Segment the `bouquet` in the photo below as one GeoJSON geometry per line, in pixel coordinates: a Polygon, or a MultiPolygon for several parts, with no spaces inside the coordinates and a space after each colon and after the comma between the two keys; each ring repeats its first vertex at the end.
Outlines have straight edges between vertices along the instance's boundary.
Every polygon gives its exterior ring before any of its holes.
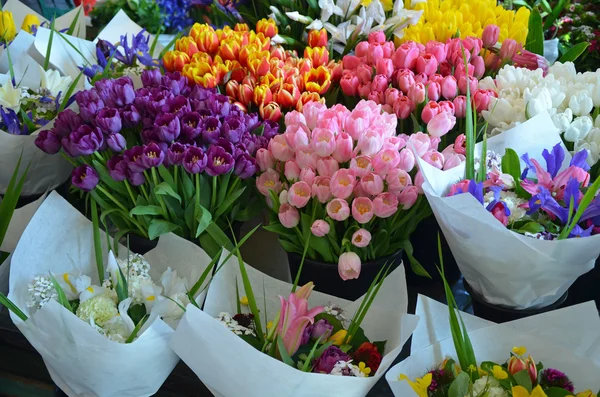
{"type": "Polygon", "coordinates": [[[299,58],[277,45],[271,44],[277,36],[278,28],[272,20],[260,20],[256,26],[256,31],[249,31],[246,24],[237,24],[234,29],[227,27],[215,30],[212,26],[195,24],[188,35],[177,40],[174,51],[167,52],[162,59],[166,71],[179,71],[197,84],[210,88],[224,85],[223,92],[247,109],[257,109],[261,117],[266,120],[278,121],[285,110],[300,109],[307,101],[318,101],[328,90],[332,82],[341,76],[341,66],[329,61],[326,35],[315,34],[311,36],[311,46],[306,49],[303,58],[299,58]]]}
{"type": "Polygon", "coordinates": [[[10,276],[10,293],[7,300],[4,296],[2,301],[11,311],[11,319],[43,358],[54,382],[69,395],[105,395],[134,396],[154,394],[179,360],[168,345],[175,324],[183,313],[182,306],[191,302],[202,304],[204,293],[190,295],[192,286],[202,272],[205,280],[212,269],[204,266],[190,266],[190,263],[208,263],[205,254],[196,246],[174,235],[163,236],[157,247],[143,257],[135,255],[128,257],[127,247],[115,246],[121,254],[117,260],[110,253],[106,270],[102,257],[110,241],[102,248],[103,235],[98,229],[98,223],[93,225],[53,191],[35,214],[12,256],[10,276]]]}
{"type": "Polygon", "coordinates": [[[171,345],[184,361],[215,394],[226,396],[237,396],[242,392],[251,396],[259,396],[267,394],[292,395],[301,387],[303,395],[340,394],[352,396],[364,396],[383,374],[400,351],[416,324],[415,317],[406,314],[405,280],[402,265],[384,279],[383,269],[367,295],[353,303],[314,291],[312,282],[297,289],[292,285],[272,278],[246,265],[238,255],[239,264],[232,261],[226,262],[212,279],[203,312],[189,305],[172,341],[171,345]],[[225,371],[232,374],[242,370],[245,375],[243,380],[222,376],[225,371]],[[237,358],[234,360],[218,360],[224,356],[237,358]],[[243,288],[237,284],[241,281],[243,288]]]}
{"type": "Polygon", "coordinates": [[[405,249],[416,273],[428,274],[411,255],[410,235],[420,221],[430,214],[426,201],[419,191],[419,175],[415,170],[415,155],[406,146],[410,144],[417,145],[420,151],[416,156],[427,156],[435,160],[438,142],[421,133],[410,136],[396,136],[396,116],[382,112],[382,107],[371,101],[362,101],[351,111],[339,104],[329,108],[322,104],[314,102],[304,105],[302,112],[292,111],[285,116],[286,133],[272,138],[268,148],[257,151],[258,164],[262,172],[256,182],[258,190],[264,195],[272,210],[270,225],[265,229],[278,233],[281,243],[286,251],[307,256],[311,259],[336,264],[343,280],[358,278],[361,270],[361,264],[397,253],[401,249],[405,249]]]}
{"type": "Polygon", "coordinates": [[[223,231],[230,231],[230,223],[251,219],[258,203],[252,194],[253,177],[257,169],[255,155],[258,149],[266,147],[270,138],[277,134],[277,127],[269,122],[259,122],[257,114],[247,114],[229,102],[228,98],[212,90],[189,84],[187,78],[178,73],[168,73],[162,77],[157,69],[143,71],[141,78],[144,86],[136,91],[129,77],[98,80],[92,90],[79,92],[75,98],[80,112],[68,110],[60,114],[54,128],[41,132],[35,144],[46,153],[59,153],[73,163],[72,184],[90,194],[118,229],[120,237],[129,232],[153,240],[169,231],[190,240],[196,240],[213,257],[222,246],[231,246],[230,239],[223,231]]]}
{"type": "Polygon", "coordinates": [[[592,269],[600,251],[596,235],[584,238],[567,238],[592,234],[594,219],[586,216],[596,208],[596,194],[599,182],[590,180],[585,168],[585,155],[580,153],[573,157],[566,151],[550,117],[546,114],[540,114],[514,128],[486,140],[474,149],[474,153],[491,153],[480,157],[477,180],[456,186],[455,182],[469,178],[469,167],[463,165],[442,172],[419,160],[425,181],[423,189],[462,273],[470,285],[490,303],[519,309],[543,307],[556,302],[578,277],[592,269]],[[526,172],[521,173],[521,162],[519,156],[523,157],[526,172]],[[487,187],[483,198],[482,182],[487,187]],[[475,194],[451,194],[470,191],[475,194]],[[492,153],[503,154],[502,160],[492,153]]]}

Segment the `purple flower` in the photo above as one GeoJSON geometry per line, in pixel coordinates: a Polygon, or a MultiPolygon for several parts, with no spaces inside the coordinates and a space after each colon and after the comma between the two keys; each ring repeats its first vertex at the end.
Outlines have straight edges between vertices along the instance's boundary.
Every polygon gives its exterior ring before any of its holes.
{"type": "Polygon", "coordinates": [[[242,116],[244,117],[244,123],[248,131],[253,131],[258,127],[262,125],[260,121],[257,113],[250,113],[250,114],[242,112],[242,116]]]}
{"type": "Polygon", "coordinates": [[[131,78],[124,76],[114,80],[114,84],[112,88],[112,92],[111,99],[112,103],[114,103],[116,107],[123,107],[129,104],[133,103],[136,96],[131,78]]]}
{"type": "Polygon", "coordinates": [[[119,182],[125,180],[127,176],[128,168],[127,163],[123,156],[118,155],[114,156],[107,161],[107,166],[109,174],[114,180],[119,182]]]}
{"type": "Polygon", "coordinates": [[[190,112],[186,114],[181,118],[181,125],[182,135],[186,138],[192,140],[199,136],[201,132],[201,120],[200,115],[196,112],[190,112]]]}
{"type": "MultiPolygon", "coordinates": [[[[266,137],[269,140],[273,138],[274,136],[278,134],[279,128],[279,124],[275,122],[270,120],[267,120],[263,122],[264,128],[262,134],[262,136],[266,137]]],[[[248,129],[252,131],[256,129],[249,126],[248,129]]],[[[257,118],[258,116],[254,113],[251,115],[256,115],[257,118]]]]}
{"type": "Polygon", "coordinates": [[[174,73],[166,73],[166,75],[162,77],[162,85],[166,87],[175,95],[180,95],[189,96],[191,89],[187,77],[183,76],[179,71],[174,73]]]}
{"type": "Polygon", "coordinates": [[[594,221],[594,225],[600,225],[600,196],[596,196],[589,205],[584,211],[580,220],[583,221],[587,220],[591,218],[597,218],[594,221]]]}
{"type": "Polygon", "coordinates": [[[310,324],[304,328],[302,336],[300,342],[300,346],[307,344],[310,340],[312,325],[310,324]]]}
{"type": "Polygon", "coordinates": [[[245,130],[245,127],[243,119],[234,116],[230,116],[225,119],[221,129],[223,137],[233,143],[237,143],[240,139],[245,130]]]}
{"type": "Polygon", "coordinates": [[[224,138],[220,137],[217,141],[217,145],[222,147],[227,152],[233,156],[236,157],[236,146],[231,143],[231,142],[224,138]]]}
{"type": "Polygon", "coordinates": [[[62,112],[58,114],[54,124],[53,130],[58,137],[63,138],[70,134],[71,132],[75,130],[84,123],[83,119],[76,113],[72,109],[67,109],[62,112]]]}
{"type": "Polygon", "coordinates": [[[130,149],[124,151],[124,158],[127,162],[128,167],[131,172],[135,173],[139,173],[143,172],[146,168],[142,163],[141,158],[143,155],[143,146],[135,146],[130,149]]]}
{"type": "Polygon", "coordinates": [[[126,141],[124,137],[119,133],[116,133],[109,135],[106,139],[108,146],[113,152],[118,153],[122,151],[123,151],[126,146],[126,141]]]}
{"type": "Polygon", "coordinates": [[[98,113],[96,117],[96,125],[106,134],[116,133],[120,132],[122,128],[122,124],[120,115],[117,109],[113,108],[102,108],[98,113]]]}
{"type": "Polygon", "coordinates": [[[213,98],[216,94],[216,90],[212,89],[205,88],[195,84],[189,96],[189,100],[190,99],[198,100],[204,107],[206,101],[213,98]]]}
{"type": "Polygon", "coordinates": [[[556,144],[553,148],[551,153],[545,148],[542,154],[546,162],[547,167],[547,171],[550,173],[552,178],[555,178],[561,167],[565,156],[562,148],[560,144],[556,144]]]}
{"type": "Polygon", "coordinates": [[[578,238],[591,236],[592,231],[594,227],[593,225],[590,226],[586,229],[581,228],[579,225],[575,225],[575,226],[569,235],[568,238],[578,238]]]}
{"type": "Polygon", "coordinates": [[[121,109],[121,117],[126,127],[131,128],[135,127],[139,124],[141,120],[141,116],[137,108],[132,104],[131,104],[121,109]]]}
{"type": "MultiPolygon", "coordinates": [[[[158,115],[158,114],[162,113],[162,107],[166,104],[167,100],[174,96],[170,92],[161,91],[157,92],[153,92],[151,99],[146,105],[146,110],[154,116],[158,115]]],[[[157,91],[159,89],[153,89],[153,91],[157,91]]]]}
{"type": "Polygon", "coordinates": [[[191,111],[191,109],[187,98],[181,95],[179,95],[168,99],[166,104],[163,106],[162,110],[167,113],[172,113],[181,118],[187,113],[191,111]]]}
{"type": "Polygon", "coordinates": [[[206,169],[206,173],[211,176],[216,176],[220,175],[225,174],[231,171],[234,166],[234,161],[233,156],[220,146],[211,146],[208,150],[207,154],[208,160],[206,169]]]}
{"type": "Polygon", "coordinates": [[[484,203],[483,194],[483,182],[478,183],[473,180],[472,179],[469,183],[468,188],[468,192],[470,193],[482,204],[484,203]]]}
{"type": "Polygon", "coordinates": [[[563,225],[566,225],[568,218],[568,209],[563,207],[553,198],[551,193],[545,188],[540,186],[539,189],[539,193],[533,196],[532,197],[529,202],[529,209],[526,214],[530,215],[541,209],[556,216],[560,220],[563,225]]]}
{"type": "Polygon", "coordinates": [[[181,165],[184,155],[186,148],[186,146],[178,142],[173,142],[167,151],[167,163],[170,165],[181,165]]]}
{"type": "Polygon", "coordinates": [[[60,139],[53,130],[42,130],[38,135],[35,140],[35,145],[44,152],[48,154],[55,154],[59,152],[61,147],[60,139]]]}
{"type": "Polygon", "coordinates": [[[216,144],[220,135],[221,123],[217,117],[209,116],[204,119],[202,126],[202,137],[203,141],[207,144],[216,144]]]}
{"type": "Polygon", "coordinates": [[[190,173],[193,174],[201,173],[205,168],[207,164],[207,156],[202,149],[194,146],[189,146],[185,151],[182,162],[185,170],[190,173]]]}
{"type": "Polygon", "coordinates": [[[113,93],[113,87],[115,80],[106,78],[96,81],[94,85],[95,90],[100,98],[107,106],[111,107],[115,107],[114,102],[112,97],[113,93]]]}
{"type": "Polygon", "coordinates": [[[139,111],[147,111],[148,105],[148,104],[152,99],[152,95],[149,88],[141,88],[136,91],[136,98],[134,99],[134,103],[136,107],[139,111]]]}
{"type": "Polygon", "coordinates": [[[328,339],[331,335],[333,330],[333,326],[325,319],[319,319],[312,327],[311,338],[314,340],[318,340],[320,337],[322,342],[328,339]]]}
{"type": "Polygon", "coordinates": [[[539,384],[545,389],[553,387],[561,388],[571,393],[574,393],[574,385],[567,376],[567,375],[560,371],[555,369],[548,368],[542,371],[540,375],[540,380],[539,384]]]}
{"type": "Polygon", "coordinates": [[[570,165],[571,166],[576,166],[583,169],[583,170],[588,171],[590,168],[586,161],[588,155],[587,150],[584,149],[574,154],[571,160],[570,165]]]}
{"type": "Polygon", "coordinates": [[[256,160],[248,154],[242,154],[237,157],[234,169],[234,173],[242,179],[246,179],[254,175],[257,169],[256,164],[256,160]]]}
{"type": "Polygon", "coordinates": [[[491,189],[493,191],[494,195],[494,199],[487,205],[486,210],[490,212],[492,212],[499,203],[504,208],[504,212],[507,218],[511,214],[510,210],[504,201],[501,200],[500,195],[501,190],[502,192],[502,187],[498,186],[492,186],[491,189]]]}
{"type": "Polygon", "coordinates": [[[142,71],[141,78],[144,87],[157,87],[162,84],[161,83],[162,77],[159,69],[149,69],[142,71]]]}
{"type": "Polygon", "coordinates": [[[82,165],[72,170],[72,176],[71,180],[73,185],[87,192],[91,191],[95,188],[99,181],[99,177],[95,170],[91,167],[87,165],[82,165]]]}
{"type": "Polygon", "coordinates": [[[180,122],[179,118],[175,115],[171,113],[163,113],[156,118],[155,123],[155,129],[156,135],[159,140],[163,142],[171,142],[177,138],[180,134],[180,122]]]}
{"type": "Polygon", "coordinates": [[[338,361],[347,361],[352,360],[350,356],[342,351],[339,347],[335,346],[329,346],[323,353],[316,361],[314,364],[313,372],[329,374],[333,369],[335,365],[338,361]]]}
{"type": "Polygon", "coordinates": [[[84,124],[74,131],[67,137],[62,139],[62,146],[71,157],[76,157],[84,155],[89,155],[100,149],[104,143],[104,137],[102,133],[99,129],[84,124]]]}
{"type": "Polygon", "coordinates": [[[92,89],[92,90],[81,91],[76,94],[75,97],[80,110],[80,115],[83,120],[87,122],[93,122],[97,113],[101,109],[105,107],[104,101],[100,97],[97,91],[92,89]]]}
{"type": "Polygon", "coordinates": [[[132,172],[130,169],[128,173],[128,178],[132,185],[135,186],[139,186],[145,183],[145,177],[143,173],[141,172],[132,172]]]}
{"type": "Polygon", "coordinates": [[[141,161],[144,167],[149,168],[157,167],[163,163],[165,156],[164,152],[161,149],[156,143],[151,143],[143,147],[143,153],[141,157],[141,161]]]}

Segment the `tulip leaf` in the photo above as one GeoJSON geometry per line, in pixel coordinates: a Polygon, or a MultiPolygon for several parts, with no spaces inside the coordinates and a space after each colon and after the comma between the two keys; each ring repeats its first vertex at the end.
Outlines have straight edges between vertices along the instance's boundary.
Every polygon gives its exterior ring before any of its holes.
{"type": "Polygon", "coordinates": [[[223,251],[222,248],[218,253],[218,254],[214,256],[209,264],[196,282],[188,292],[188,296],[191,297],[190,301],[194,300],[195,296],[200,290],[206,279],[209,275],[213,273],[213,269],[218,260],[220,259],[223,251]]]}
{"type": "Polygon", "coordinates": [[[159,219],[153,219],[150,223],[148,230],[148,239],[153,240],[160,236],[169,233],[181,227],[165,220],[159,219]]]}
{"type": "Polygon", "coordinates": [[[398,245],[403,248],[409,260],[412,269],[415,274],[426,277],[431,278],[431,275],[427,271],[413,255],[413,248],[412,243],[408,240],[402,240],[398,245]]]}
{"type": "Polygon", "coordinates": [[[53,16],[50,27],[50,31],[46,54],[43,67],[44,71],[47,71],[49,67],[51,51],[52,51],[52,47],[53,37],[55,29],[55,19],[53,16]]]}
{"type": "Polygon", "coordinates": [[[577,44],[572,47],[561,56],[559,62],[563,63],[568,62],[573,62],[579,58],[586,50],[590,44],[589,42],[582,42],[577,44]]]}
{"type": "Polygon", "coordinates": [[[224,201],[229,189],[229,183],[231,179],[231,176],[233,171],[232,171],[228,173],[220,176],[215,176],[211,178],[216,178],[217,182],[219,186],[217,197],[217,203],[221,203],[224,201]]]}
{"type": "Polygon", "coordinates": [[[224,201],[219,201],[221,204],[217,206],[217,210],[215,214],[215,218],[218,219],[222,215],[230,208],[233,203],[237,201],[239,197],[243,194],[247,187],[243,187],[231,193],[227,197],[224,201]]]}
{"type": "Polygon", "coordinates": [[[0,304],[4,305],[6,307],[21,319],[22,321],[26,321],[28,318],[13,302],[8,299],[4,293],[0,292],[0,304]]]}
{"type": "Polygon", "coordinates": [[[542,18],[540,13],[538,9],[534,8],[530,13],[529,24],[528,23],[529,29],[525,45],[525,49],[535,54],[543,56],[544,50],[544,33],[542,23],[542,18]]]}
{"type": "Polygon", "coordinates": [[[50,278],[53,285],[57,293],[58,297],[58,302],[68,310],[73,313],[73,310],[68,299],[67,298],[65,292],[56,279],[50,272],[49,274],[50,278]]]}
{"type": "MultiPolygon", "coordinates": [[[[319,357],[316,354],[317,349],[322,339],[323,335],[321,335],[315,342],[309,353],[304,361],[301,371],[306,372],[312,372],[312,362],[314,357],[319,357]]],[[[330,346],[333,342],[329,342],[330,346]]]]}
{"type": "Polygon", "coordinates": [[[185,200],[186,202],[190,200],[194,195],[195,189],[194,184],[191,179],[188,173],[186,172],[182,172],[181,174],[181,178],[180,182],[182,187],[183,188],[179,191],[183,191],[185,200]]]}
{"type": "Polygon", "coordinates": [[[124,275],[120,266],[116,266],[118,267],[117,278],[117,284],[115,288],[117,294],[117,298],[118,302],[119,303],[128,298],[128,284],[127,280],[124,275]]]}
{"type": "Polygon", "coordinates": [[[113,179],[110,175],[107,169],[104,164],[99,161],[94,159],[92,162],[93,167],[98,174],[101,181],[109,187],[111,192],[116,192],[124,196],[129,196],[126,188],[122,182],[118,182],[113,179]]]}
{"type": "Polygon", "coordinates": [[[281,235],[292,236],[296,236],[293,229],[289,229],[278,223],[274,223],[263,227],[264,230],[281,235]]]}
{"type": "Polygon", "coordinates": [[[137,206],[132,209],[129,214],[132,216],[137,215],[160,215],[162,214],[162,210],[160,206],[154,205],[146,205],[144,206],[137,206]]]}
{"type": "Polygon", "coordinates": [[[161,164],[158,168],[158,171],[162,179],[166,182],[167,182],[169,186],[171,186],[173,190],[177,191],[177,185],[176,185],[173,177],[171,174],[164,165],[161,164]]]}
{"type": "Polygon", "coordinates": [[[563,388],[557,387],[551,387],[549,388],[544,390],[545,394],[549,397],[564,397],[571,396],[574,394],[563,388]]]}
{"type": "Polygon", "coordinates": [[[77,85],[83,74],[84,73],[80,72],[73,82],[68,87],[67,91],[64,95],[63,100],[60,106],[58,111],[61,112],[64,110],[68,103],[73,93],[77,87],[77,85]]]}
{"type": "Polygon", "coordinates": [[[324,262],[329,263],[334,263],[334,258],[331,252],[329,241],[326,237],[318,237],[313,235],[310,241],[311,247],[320,254],[323,258],[324,262]]]}
{"type": "Polygon", "coordinates": [[[25,181],[29,168],[29,164],[17,182],[18,175],[21,169],[22,154],[18,160],[10,179],[3,198],[0,202],[0,244],[1,244],[6,234],[11,219],[13,215],[25,181]]]}
{"type": "Polygon", "coordinates": [[[469,389],[471,381],[469,376],[466,372],[462,372],[458,374],[448,390],[448,397],[463,397],[468,394],[469,389]]]}
{"type": "MultiPolygon", "coordinates": [[[[82,7],[78,7],[78,10],[76,15],[68,29],[68,30],[66,33],[69,35],[73,35],[75,28],[77,25],[81,13],[82,7]]],[[[76,34],[80,33],[79,32],[79,29],[78,31],[76,34]]]]}
{"type": "Polygon", "coordinates": [[[513,375],[514,378],[518,385],[522,386],[528,390],[530,392],[531,392],[533,388],[531,379],[528,370],[525,369],[514,374],[513,375]]]}
{"type": "Polygon", "coordinates": [[[154,194],[159,195],[163,195],[169,196],[175,198],[180,204],[182,201],[181,196],[179,196],[171,186],[166,182],[160,182],[154,189],[154,194]]]}
{"type": "Polygon", "coordinates": [[[302,254],[303,250],[302,246],[298,245],[294,243],[280,238],[279,241],[280,244],[285,251],[289,253],[290,252],[295,253],[302,254]]]}
{"type": "Polygon", "coordinates": [[[277,339],[277,345],[279,354],[281,358],[284,363],[293,367],[295,367],[295,363],[294,362],[288,353],[283,342],[282,338],[278,334],[277,339]]]}
{"type": "Polygon", "coordinates": [[[198,226],[195,235],[196,238],[205,231],[208,226],[212,221],[212,216],[210,212],[204,207],[200,206],[198,215],[196,219],[198,223],[198,226]]]}
{"type": "Polygon", "coordinates": [[[134,329],[130,335],[125,342],[126,343],[132,343],[135,339],[143,326],[146,322],[149,317],[148,313],[142,317],[142,318],[136,325],[134,329]]]}

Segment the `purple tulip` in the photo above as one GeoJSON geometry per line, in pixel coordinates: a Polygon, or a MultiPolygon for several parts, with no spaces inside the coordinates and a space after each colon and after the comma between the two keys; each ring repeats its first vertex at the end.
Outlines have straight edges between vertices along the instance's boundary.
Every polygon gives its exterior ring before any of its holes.
{"type": "Polygon", "coordinates": [[[157,87],[162,84],[161,83],[161,75],[160,70],[156,68],[157,69],[147,69],[142,72],[141,77],[142,82],[144,87],[157,87]]]}
{"type": "Polygon", "coordinates": [[[84,155],[89,155],[102,148],[105,143],[103,133],[97,128],[88,126],[84,124],[74,131],[67,137],[62,139],[62,146],[71,157],[76,157],[84,155]]]}
{"type": "Polygon", "coordinates": [[[185,170],[189,173],[194,174],[201,173],[205,168],[207,164],[207,156],[202,149],[194,146],[189,146],[185,151],[182,162],[185,170]]]}
{"type": "Polygon", "coordinates": [[[222,136],[228,140],[232,143],[238,143],[242,135],[245,130],[244,120],[241,118],[233,116],[230,116],[225,119],[221,129],[222,133],[222,136]]]}
{"type": "Polygon", "coordinates": [[[333,330],[333,326],[325,319],[320,319],[313,325],[311,333],[311,338],[314,340],[318,340],[320,337],[322,342],[328,339],[331,335],[333,330]]]}
{"type": "Polygon", "coordinates": [[[303,333],[301,337],[300,344],[300,346],[307,344],[310,340],[311,333],[312,329],[312,325],[310,324],[304,328],[303,333]]]}
{"type": "Polygon", "coordinates": [[[157,167],[163,163],[165,156],[164,152],[161,149],[156,143],[151,143],[143,147],[143,153],[141,157],[141,161],[144,167],[149,168],[157,167]]]}
{"type": "Polygon", "coordinates": [[[182,136],[188,139],[192,140],[199,136],[201,132],[201,120],[200,115],[196,112],[190,112],[186,114],[181,118],[181,128],[182,136]]]}
{"type": "Polygon", "coordinates": [[[100,98],[105,104],[105,105],[110,107],[114,107],[114,101],[112,97],[113,93],[114,80],[106,78],[95,82],[94,87],[95,91],[100,98]]]}
{"type": "Polygon", "coordinates": [[[170,113],[174,114],[180,118],[191,111],[191,109],[187,98],[181,95],[179,95],[168,99],[166,103],[162,108],[163,112],[170,113]]]}
{"type": "Polygon", "coordinates": [[[240,154],[236,159],[234,171],[235,175],[237,175],[242,179],[247,179],[255,174],[257,169],[256,164],[256,160],[252,157],[247,154],[240,154]]]}
{"type": "MultiPolygon", "coordinates": [[[[202,109],[200,110],[193,110],[195,111],[200,115],[201,119],[205,120],[206,118],[213,117],[213,113],[206,109],[202,109]]],[[[192,107],[193,109],[193,106],[192,107]]]]}
{"type": "Polygon", "coordinates": [[[352,360],[350,356],[342,351],[339,347],[335,346],[331,346],[327,348],[317,360],[312,372],[329,374],[333,369],[335,365],[339,361],[347,361],[352,360]]]}
{"type": "Polygon", "coordinates": [[[119,133],[115,133],[106,137],[106,141],[108,145],[108,146],[113,152],[118,153],[122,151],[123,151],[126,146],[126,141],[124,137],[119,133]]]}
{"type": "Polygon", "coordinates": [[[252,131],[256,128],[261,125],[260,121],[258,117],[258,114],[256,113],[247,114],[242,112],[243,113],[244,121],[247,131],[252,131]]]}
{"type": "Polygon", "coordinates": [[[69,135],[73,131],[75,130],[84,123],[83,119],[76,113],[72,109],[67,109],[57,115],[53,129],[56,135],[61,139],[69,135]]]}
{"type": "Polygon", "coordinates": [[[107,166],[109,174],[114,180],[119,182],[125,180],[127,176],[128,169],[127,162],[123,156],[118,155],[111,158],[107,161],[107,166]]]}
{"type": "Polygon", "coordinates": [[[157,132],[156,132],[155,128],[151,127],[147,128],[144,128],[141,133],[142,142],[146,144],[159,141],[157,132]]]}
{"type": "Polygon", "coordinates": [[[54,130],[42,130],[38,135],[35,140],[35,144],[39,149],[48,154],[55,154],[60,151],[61,145],[59,137],[55,134],[54,130]]]}
{"type": "Polygon", "coordinates": [[[167,151],[167,157],[166,157],[168,165],[181,165],[184,155],[186,148],[186,146],[178,142],[173,142],[167,151]]]}
{"type": "Polygon", "coordinates": [[[87,192],[91,191],[95,188],[99,181],[99,177],[95,170],[91,167],[87,165],[82,165],[72,170],[72,176],[71,180],[73,185],[87,192]]]}
{"type": "Polygon", "coordinates": [[[208,160],[206,169],[206,173],[211,176],[216,176],[230,172],[234,166],[234,160],[232,155],[226,151],[223,147],[219,146],[211,146],[208,150],[207,154],[208,160]]]}
{"type": "Polygon", "coordinates": [[[166,87],[175,95],[180,95],[189,96],[191,89],[188,79],[179,72],[173,73],[166,73],[166,75],[162,77],[162,85],[166,87]]]}
{"type": "MultiPolygon", "coordinates": [[[[279,133],[279,124],[276,122],[269,120],[267,120],[262,123],[264,125],[264,129],[262,135],[263,136],[267,138],[269,140],[279,133]]],[[[257,127],[251,128],[249,126],[249,131],[253,131],[256,128],[260,127],[260,125],[255,126],[257,127]]],[[[252,114],[255,115],[255,113],[252,114]]]]}
{"type": "MultiPolygon", "coordinates": [[[[206,107],[210,110],[215,114],[222,115],[220,116],[225,116],[229,115],[232,109],[232,104],[227,96],[220,94],[216,94],[211,97],[210,100],[206,101],[206,107]]],[[[238,107],[233,107],[234,108],[238,107]]]]}
{"type": "Polygon", "coordinates": [[[126,160],[129,170],[134,173],[140,173],[147,169],[143,164],[141,159],[143,155],[143,146],[135,146],[130,149],[124,151],[124,159],[126,160]]]}
{"type": "Polygon", "coordinates": [[[135,96],[136,98],[135,92],[131,78],[125,76],[114,80],[114,84],[112,88],[112,94],[111,99],[115,106],[120,108],[125,106],[134,102],[135,96]]]}
{"type": "Polygon", "coordinates": [[[171,142],[175,140],[180,134],[180,122],[179,118],[175,115],[171,113],[163,113],[156,118],[155,123],[155,129],[156,135],[159,140],[163,142],[171,142]]]}
{"type": "Polygon", "coordinates": [[[132,185],[135,186],[139,186],[145,183],[145,177],[143,173],[141,172],[131,172],[131,170],[129,170],[128,174],[128,178],[132,185]]]}
{"type": "Polygon", "coordinates": [[[136,97],[134,100],[134,104],[136,108],[139,112],[145,112],[147,111],[148,103],[151,101],[152,95],[149,88],[141,88],[136,91],[136,97]]]}
{"type": "MultiPolygon", "coordinates": [[[[155,117],[162,113],[162,108],[173,95],[168,92],[161,92],[163,91],[157,93],[153,93],[151,99],[147,102],[146,109],[151,115],[155,117]]],[[[154,91],[159,89],[153,89],[154,91]]]]}
{"type": "Polygon", "coordinates": [[[119,133],[122,128],[122,124],[120,115],[118,110],[114,108],[102,108],[96,116],[96,125],[101,129],[103,133],[107,134],[111,134],[119,133]]]}
{"type": "Polygon", "coordinates": [[[230,154],[235,158],[236,156],[236,147],[231,142],[224,138],[219,138],[217,141],[217,146],[221,146],[226,152],[230,154]]]}
{"type": "Polygon", "coordinates": [[[210,116],[205,118],[202,125],[202,137],[203,141],[207,144],[216,144],[220,135],[221,123],[217,117],[210,116]]]}
{"type": "Polygon", "coordinates": [[[137,108],[132,104],[125,106],[121,111],[121,117],[126,127],[131,128],[135,127],[141,122],[142,118],[137,108]]]}
{"type": "Polygon", "coordinates": [[[94,121],[95,117],[99,110],[105,107],[104,101],[100,97],[97,92],[98,91],[92,89],[92,90],[81,91],[76,94],[75,98],[80,110],[80,115],[83,120],[90,123],[94,121]]]}
{"type": "Polygon", "coordinates": [[[205,88],[198,85],[194,85],[194,87],[189,95],[189,99],[192,99],[197,100],[201,102],[205,102],[210,99],[216,94],[216,90],[212,89],[205,88]]]}

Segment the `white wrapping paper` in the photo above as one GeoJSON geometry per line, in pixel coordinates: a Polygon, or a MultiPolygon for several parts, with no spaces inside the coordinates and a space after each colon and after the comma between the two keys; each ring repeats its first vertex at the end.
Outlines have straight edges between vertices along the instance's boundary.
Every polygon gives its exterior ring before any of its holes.
{"type": "MultiPolygon", "coordinates": [[[[387,340],[386,353],[375,376],[368,378],[340,377],[323,374],[306,373],[291,367],[257,350],[226,328],[214,318],[221,312],[228,312],[233,315],[236,311],[236,279],[240,289],[240,296],[245,295],[237,259],[231,258],[214,277],[209,289],[203,312],[190,305],[177,329],[171,343],[172,348],[182,359],[216,395],[228,397],[301,396],[365,396],[390,366],[415,328],[418,317],[406,314],[407,300],[404,266],[400,266],[388,276],[365,319],[362,325],[366,335],[372,341],[387,340]]],[[[281,307],[277,294],[287,298],[291,290],[291,284],[270,277],[246,265],[257,303],[262,313],[266,295],[266,314],[271,321],[281,307]]],[[[334,303],[345,309],[345,317],[351,318],[361,301],[351,302],[314,291],[309,298],[309,307],[334,303]]]]}
{"type": "MultiPolygon", "coordinates": [[[[55,19],[55,27],[58,31],[70,28],[71,24],[78,17],[73,34],[77,37],[86,37],[86,26],[83,8],[79,6],[55,19]]],[[[37,16],[41,23],[45,22],[50,23],[48,20],[24,4],[17,0],[7,0],[2,9],[5,11],[10,11],[13,15],[13,19],[17,30],[20,29],[25,18],[29,13],[37,16]]]]}
{"type": "MultiPolygon", "coordinates": [[[[445,198],[451,185],[464,178],[464,164],[448,171],[441,171],[418,159],[425,181],[423,189],[460,269],[465,278],[474,290],[485,297],[488,302],[519,309],[543,307],[556,302],[568,289],[577,278],[592,269],[600,251],[600,235],[583,238],[549,241],[539,240],[510,231],[497,220],[471,194],[461,194],[445,198]]],[[[554,145],[562,141],[548,114],[540,114],[512,129],[488,139],[488,149],[503,155],[506,148],[513,148],[519,156],[527,153],[543,165],[542,149],[551,150],[554,145]]],[[[564,164],[568,166],[571,156],[566,152],[564,164]]],[[[481,153],[479,143],[474,153],[481,153]]]]}
{"type": "MultiPolygon", "coordinates": [[[[554,368],[566,373],[574,383],[577,392],[590,389],[594,392],[600,388],[600,380],[597,375],[600,371],[599,354],[600,322],[594,303],[588,303],[550,312],[500,325],[489,325],[489,322],[468,315],[462,314],[469,332],[477,360],[501,363],[506,362],[513,346],[525,346],[536,362],[542,362],[545,368],[554,368]],[[594,327],[588,330],[586,326],[594,327]]],[[[427,370],[439,364],[447,357],[457,358],[449,327],[447,307],[429,299],[420,297],[423,308],[420,312],[425,317],[415,332],[415,337],[422,332],[439,335],[446,338],[420,350],[413,350],[410,357],[395,366],[386,374],[386,379],[396,397],[413,397],[417,396],[407,382],[398,380],[399,374],[404,374],[412,380],[425,374],[427,370]]]]}
{"type": "MultiPolygon", "coordinates": [[[[121,344],[109,340],[56,302],[52,301],[32,315],[26,305],[29,298],[28,284],[36,274],[79,272],[92,277],[92,284],[98,284],[93,245],[92,224],[57,194],[53,192],[39,208],[24,233],[12,257],[10,273],[10,298],[30,318],[24,322],[11,313],[12,320],[28,340],[42,356],[54,382],[70,396],[134,397],[154,395],[180,359],[169,347],[170,339],[174,331],[160,319],[151,322],[143,333],[132,344],[121,344]]],[[[145,255],[151,266],[151,275],[156,282],[163,271],[170,267],[191,283],[195,282],[210,260],[200,248],[174,235],[170,234],[161,237],[156,248],[145,255]]],[[[118,252],[122,256],[127,255],[127,248],[121,247],[118,252]]],[[[201,304],[205,294],[201,294],[197,299],[201,304]]],[[[102,241],[106,240],[102,232],[102,241]]]]}

